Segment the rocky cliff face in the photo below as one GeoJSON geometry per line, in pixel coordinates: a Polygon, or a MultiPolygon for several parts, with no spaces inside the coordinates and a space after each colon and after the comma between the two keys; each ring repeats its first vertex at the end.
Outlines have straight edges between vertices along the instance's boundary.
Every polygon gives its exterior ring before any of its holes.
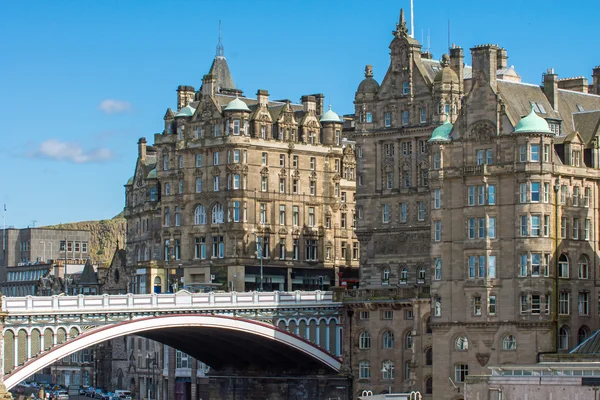
{"type": "Polygon", "coordinates": [[[124,248],[126,235],[126,220],[118,215],[118,216],[110,220],[90,221],[74,222],[44,227],[51,229],[70,229],[85,230],[90,232],[90,241],[89,246],[93,264],[109,264],[118,242],[120,248],[124,248]]]}

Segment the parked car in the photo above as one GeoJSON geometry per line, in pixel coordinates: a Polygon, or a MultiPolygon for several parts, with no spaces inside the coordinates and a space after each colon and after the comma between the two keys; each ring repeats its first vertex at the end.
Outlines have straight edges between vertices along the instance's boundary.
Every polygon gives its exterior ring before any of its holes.
{"type": "Polygon", "coordinates": [[[60,400],[69,400],[69,396],[68,391],[64,390],[60,390],[55,393],[55,399],[60,400]]]}
{"type": "Polygon", "coordinates": [[[131,391],[129,390],[115,390],[115,394],[119,399],[130,400],[131,400],[131,391]]]}

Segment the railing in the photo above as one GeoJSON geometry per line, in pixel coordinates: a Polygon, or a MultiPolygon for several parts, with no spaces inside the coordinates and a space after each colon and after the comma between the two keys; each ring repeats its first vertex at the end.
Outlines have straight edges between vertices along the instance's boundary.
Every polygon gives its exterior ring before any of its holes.
{"type": "Polygon", "coordinates": [[[270,292],[257,292],[191,293],[183,290],[173,294],[80,295],[74,296],[55,295],[49,296],[2,297],[2,311],[8,312],[9,316],[20,315],[60,314],[69,313],[99,313],[134,312],[138,313],[163,311],[192,310],[207,311],[211,310],[261,308],[296,307],[326,306],[337,304],[333,302],[332,292],[320,291],[270,292]]]}
{"type": "Polygon", "coordinates": [[[429,286],[424,285],[422,286],[413,287],[393,288],[359,289],[346,290],[344,293],[344,302],[360,301],[393,300],[409,300],[415,298],[430,298],[430,290],[429,286]]]}

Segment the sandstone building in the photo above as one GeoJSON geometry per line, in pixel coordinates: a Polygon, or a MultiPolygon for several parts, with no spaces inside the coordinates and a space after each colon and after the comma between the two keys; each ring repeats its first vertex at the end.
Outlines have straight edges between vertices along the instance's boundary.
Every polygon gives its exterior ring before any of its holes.
{"type": "Polygon", "coordinates": [[[355,95],[356,128],[352,136],[356,143],[357,165],[357,235],[361,243],[361,290],[347,293],[351,312],[344,331],[350,344],[347,354],[355,381],[355,393],[417,390],[435,399],[463,399],[459,389],[466,375],[486,373],[487,366],[509,363],[534,364],[539,352],[571,349],[599,327],[596,307],[598,263],[597,235],[599,175],[600,67],[594,68],[592,85],[584,78],[559,79],[552,69],[544,73],[542,85],[523,83],[514,67],[508,65],[507,50],[491,44],[471,48],[472,68],[464,65],[464,49],[455,46],[437,62],[408,34],[402,14],[391,43],[391,64],[380,86],[374,79],[369,65],[355,95]]]}
{"type": "Polygon", "coordinates": [[[170,291],[174,283],[191,289],[212,284],[221,289],[238,290],[270,290],[325,289],[339,283],[339,278],[357,275],[359,252],[358,241],[354,235],[355,213],[354,203],[356,170],[353,146],[342,138],[343,121],[330,109],[325,111],[322,94],[302,96],[302,104],[294,104],[289,100],[273,101],[266,90],[258,90],[255,98],[247,98],[235,87],[221,46],[208,73],[204,76],[200,90],[187,86],[178,86],[176,111],[168,109],[164,117],[164,131],[154,136],[154,146],[149,146],[144,138],[140,139],[135,174],[126,186],[127,251],[128,265],[136,266],[136,276],[132,282],[132,292],[170,291]]]}

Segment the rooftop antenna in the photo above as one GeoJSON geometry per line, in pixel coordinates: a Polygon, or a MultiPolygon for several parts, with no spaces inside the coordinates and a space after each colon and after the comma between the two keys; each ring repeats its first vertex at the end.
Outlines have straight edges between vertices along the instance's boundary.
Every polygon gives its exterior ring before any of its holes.
{"type": "Polygon", "coordinates": [[[224,55],[224,48],[222,44],[222,39],[221,24],[221,20],[219,20],[219,35],[218,44],[216,48],[216,56],[219,57],[223,57],[224,55]]]}
{"type": "Polygon", "coordinates": [[[414,39],[415,34],[414,33],[414,13],[413,4],[413,0],[410,1],[411,20],[411,32],[410,36],[414,39]]]}
{"type": "Polygon", "coordinates": [[[32,220],[32,226],[34,229],[37,222],[37,220],[32,220]]]}
{"type": "MultiPolygon", "coordinates": [[[[6,210],[7,212],[6,204],[4,204],[3,213],[3,252],[6,252],[6,210]]],[[[6,260],[6,259],[4,256],[3,258],[6,260]]]]}
{"type": "Polygon", "coordinates": [[[421,33],[421,44],[425,43],[424,42],[424,31],[422,28],[421,33]]]}
{"type": "Polygon", "coordinates": [[[427,45],[427,51],[429,54],[430,50],[430,28],[428,28],[427,45]]]}

